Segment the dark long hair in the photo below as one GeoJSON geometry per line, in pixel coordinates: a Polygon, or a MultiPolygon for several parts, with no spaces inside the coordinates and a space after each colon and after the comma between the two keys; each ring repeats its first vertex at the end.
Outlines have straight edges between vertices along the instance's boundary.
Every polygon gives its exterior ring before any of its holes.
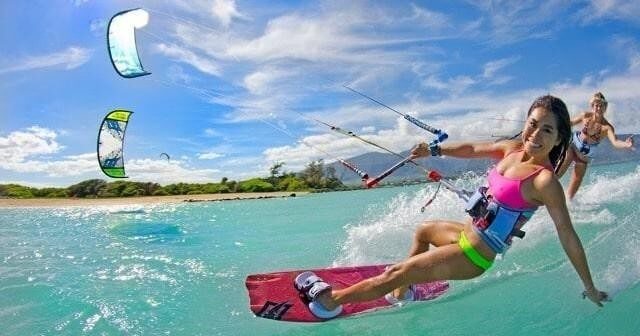
{"type": "Polygon", "coordinates": [[[566,152],[568,149],[571,142],[571,138],[572,134],[570,117],[565,103],[559,98],[550,95],[546,95],[538,98],[533,102],[526,116],[529,117],[533,110],[539,107],[541,107],[552,113],[555,117],[557,125],[558,135],[560,140],[559,144],[553,147],[549,154],[549,159],[554,168],[554,172],[556,173],[566,157],[566,152]]]}

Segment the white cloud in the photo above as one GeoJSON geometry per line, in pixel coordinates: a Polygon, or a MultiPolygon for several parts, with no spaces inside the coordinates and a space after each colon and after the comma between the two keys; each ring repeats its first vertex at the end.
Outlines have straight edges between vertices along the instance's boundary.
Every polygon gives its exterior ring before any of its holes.
{"type": "Polygon", "coordinates": [[[189,49],[182,48],[176,45],[169,45],[164,43],[156,44],[156,49],[161,53],[177,60],[191,65],[204,73],[216,76],[220,76],[221,74],[220,66],[214,61],[211,58],[199,56],[189,49]]]}
{"type": "Polygon", "coordinates": [[[235,0],[214,0],[211,10],[215,17],[217,17],[223,26],[227,27],[230,25],[232,18],[244,18],[244,16],[237,10],[235,0]]]}
{"type": "Polygon", "coordinates": [[[361,127],[361,132],[364,133],[370,133],[375,132],[376,129],[375,126],[366,126],[362,128],[361,127]]]}
{"type": "Polygon", "coordinates": [[[220,180],[219,169],[206,169],[191,167],[186,163],[179,160],[172,160],[170,163],[165,160],[149,159],[132,159],[127,161],[126,166],[127,173],[132,180],[141,181],[151,181],[163,184],[168,184],[181,182],[192,183],[201,183],[216,182],[220,180]]]}
{"type": "Polygon", "coordinates": [[[591,0],[588,5],[580,11],[579,10],[578,17],[585,23],[590,23],[596,21],[610,19],[628,21],[636,23],[640,23],[640,3],[636,0],[591,0]]]}
{"type": "Polygon", "coordinates": [[[24,130],[16,131],[12,132],[5,137],[0,137],[0,166],[22,162],[27,158],[31,156],[36,156],[56,153],[65,148],[56,141],[57,135],[55,131],[38,126],[32,126],[24,130]]]}
{"type": "Polygon", "coordinates": [[[298,144],[298,145],[274,147],[266,150],[263,153],[267,162],[284,162],[287,168],[293,171],[301,171],[309,162],[323,158],[327,161],[334,161],[324,153],[315,149],[315,148],[302,144],[298,144]]]}
{"type": "Polygon", "coordinates": [[[211,128],[208,128],[204,130],[204,132],[205,136],[210,137],[218,137],[222,136],[222,133],[216,130],[211,128]]]}
{"type": "MultiPolygon", "coordinates": [[[[419,111],[410,115],[446,131],[451,139],[464,140],[495,140],[497,136],[510,136],[520,131],[526,118],[526,113],[530,105],[536,97],[549,93],[563,99],[568,106],[570,114],[574,115],[588,108],[588,99],[596,91],[603,91],[610,103],[606,116],[616,127],[616,133],[636,133],[640,127],[640,98],[637,94],[636,89],[640,80],[640,73],[631,71],[627,73],[606,76],[595,81],[586,77],[574,83],[554,83],[546,87],[526,89],[505,94],[485,93],[469,93],[452,99],[448,97],[440,100],[427,101],[419,100],[393,107],[400,111],[419,111]]],[[[319,128],[321,133],[304,137],[295,145],[272,147],[263,152],[265,162],[286,162],[288,169],[299,170],[304,168],[308,162],[322,158],[329,162],[339,158],[345,159],[368,152],[378,151],[373,147],[349,137],[343,137],[319,128]]],[[[396,118],[394,123],[386,122],[376,127],[377,131],[373,134],[359,134],[365,138],[397,152],[408,150],[416,143],[430,139],[422,131],[401,118],[396,118]]],[[[373,113],[387,121],[386,116],[394,114],[353,107],[343,106],[332,115],[323,111],[317,112],[322,118],[340,120],[335,126],[372,131],[373,127],[367,126],[373,113]]]]}
{"type": "MultiPolygon", "coordinates": [[[[224,69],[223,79],[247,90],[243,91],[234,90],[224,97],[211,97],[210,102],[234,108],[228,119],[233,122],[263,118],[274,112],[285,114],[296,106],[299,101],[308,97],[310,91],[319,92],[336,89],[341,81],[365,85],[394,85],[394,81],[408,72],[419,64],[424,68],[437,67],[439,62],[429,60],[429,55],[443,52],[423,42],[434,40],[468,38],[473,35],[479,21],[449,23],[450,19],[446,15],[418,6],[400,6],[399,12],[389,13],[388,8],[381,5],[360,2],[338,3],[332,1],[300,11],[290,12],[268,19],[262,32],[256,29],[262,23],[257,21],[248,32],[243,25],[235,25],[234,30],[222,31],[199,25],[180,23],[173,26],[181,47],[161,45],[162,52],[167,55],[207,73],[218,73],[224,69]],[[415,50],[395,46],[415,44],[422,42],[415,50]],[[213,64],[209,67],[203,66],[204,59],[213,64]],[[307,15],[307,10],[314,10],[314,15],[307,15]],[[374,24],[377,28],[374,33],[370,28],[374,24]]],[[[470,76],[461,76],[447,80],[447,86],[461,92],[475,83],[470,76]]],[[[195,7],[202,6],[203,2],[196,1],[195,7]]]]}
{"type": "Polygon", "coordinates": [[[627,61],[630,72],[637,72],[640,68],[640,46],[639,41],[637,41],[635,37],[633,37],[622,35],[615,35],[610,41],[606,41],[604,45],[610,49],[612,54],[614,54],[617,58],[621,58],[627,61]]]}
{"type": "Polygon", "coordinates": [[[185,72],[183,68],[180,66],[175,65],[171,65],[168,69],[167,74],[168,78],[173,82],[178,83],[190,84],[193,80],[192,76],[191,76],[185,72]]]}
{"type": "Polygon", "coordinates": [[[198,153],[197,158],[203,160],[211,160],[215,159],[226,156],[223,154],[212,152],[207,152],[205,153],[198,153]]]}
{"type": "Polygon", "coordinates": [[[457,96],[467,91],[472,87],[478,85],[501,85],[506,83],[514,78],[511,76],[499,74],[502,69],[517,62],[521,57],[516,56],[486,62],[482,68],[482,73],[474,76],[468,75],[460,75],[453,77],[442,79],[436,74],[427,74],[422,81],[422,85],[429,88],[433,88],[444,92],[452,96],[457,96]]]}
{"type": "Polygon", "coordinates": [[[496,45],[504,45],[528,39],[548,38],[554,31],[558,30],[564,22],[562,15],[568,15],[567,10],[571,7],[572,3],[561,0],[524,0],[518,1],[500,0],[487,2],[487,1],[474,1],[470,2],[478,7],[482,12],[486,22],[489,26],[484,34],[487,41],[496,45]]]}
{"type": "Polygon", "coordinates": [[[273,83],[276,82],[276,83],[280,82],[292,73],[275,67],[266,67],[258,71],[252,73],[246,76],[243,81],[245,87],[250,93],[255,94],[264,94],[273,88],[273,83]]]}
{"type": "Polygon", "coordinates": [[[0,61],[4,64],[11,63],[11,65],[0,66],[0,74],[14,72],[34,70],[38,69],[62,67],[67,70],[75,69],[89,61],[93,52],[92,50],[79,47],[70,47],[65,50],[45,55],[25,57],[16,61],[7,59],[0,61]]]}
{"type": "Polygon", "coordinates": [[[81,6],[86,3],[90,1],[88,0],[73,0],[73,4],[77,7],[81,6]]]}
{"type": "Polygon", "coordinates": [[[482,76],[483,78],[488,79],[494,78],[494,77],[498,71],[505,67],[515,63],[519,60],[519,57],[511,57],[507,58],[499,59],[498,60],[487,62],[484,66],[484,70],[482,76]]]}
{"type": "Polygon", "coordinates": [[[107,21],[103,19],[95,19],[90,22],[90,32],[94,33],[97,36],[104,36],[105,33],[106,35],[107,21]]]}
{"type": "Polygon", "coordinates": [[[470,87],[476,84],[477,80],[469,76],[463,75],[458,76],[444,80],[439,79],[436,75],[431,75],[424,79],[422,83],[425,87],[435,88],[439,90],[446,91],[452,95],[456,96],[467,90],[470,87]]]}
{"type": "Polygon", "coordinates": [[[422,26],[434,28],[436,29],[450,26],[451,19],[446,15],[442,13],[430,10],[416,5],[412,3],[411,6],[413,14],[411,19],[421,23],[422,26]]]}
{"type": "Polygon", "coordinates": [[[98,173],[99,169],[95,152],[77,155],[64,157],[60,160],[48,159],[13,161],[0,164],[0,168],[21,173],[42,173],[50,177],[59,177],[80,176],[87,173],[98,173]]]}
{"type": "MultiPolygon", "coordinates": [[[[362,28],[385,21],[391,21],[382,10],[378,11],[363,8],[364,5],[349,4],[338,8],[324,8],[314,15],[308,15],[296,13],[284,15],[270,19],[261,35],[255,36],[255,32],[220,32],[196,26],[175,25],[177,35],[185,45],[205,51],[209,55],[229,61],[248,61],[263,65],[275,61],[285,61],[289,63],[294,60],[331,62],[402,64],[405,58],[404,53],[399,53],[392,50],[384,50],[383,46],[395,43],[406,43],[410,41],[427,40],[432,36],[416,28],[411,37],[395,38],[393,33],[369,36],[362,28]]],[[[386,30],[391,28],[381,27],[386,30]]]]}
{"type": "MultiPolygon", "coordinates": [[[[299,140],[295,146],[283,146],[266,149],[263,153],[266,162],[285,162],[288,170],[299,171],[305,168],[308,163],[315,160],[323,159],[327,162],[332,162],[338,159],[345,159],[369,152],[375,151],[382,152],[381,150],[350,137],[342,136],[331,133],[332,134],[320,134],[307,136],[299,140]]],[[[421,141],[422,137],[418,134],[411,134],[393,129],[385,129],[374,134],[360,135],[364,138],[396,152],[400,152],[409,149],[412,145],[421,141]]],[[[401,128],[406,126],[406,122],[400,117],[399,122],[401,128]]]]}
{"type": "Polygon", "coordinates": [[[263,36],[249,41],[245,43],[233,45],[228,48],[228,54],[240,58],[270,60],[288,58],[317,61],[335,59],[344,54],[345,48],[349,48],[357,42],[352,40],[352,35],[344,31],[345,24],[328,20],[317,20],[300,17],[296,15],[290,15],[277,18],[269,22],[263,36]]]}
{"type": "MultiPolygon", "coordinates": [[[[154,159],[128,159],[125,164],[126,175],[133,181],[151,181],[162,184],[166,184],[182,182],[193,183],[203,183],[217,181],[221,178],[220,170],[192,167],[187,162],[180,160],[173,160],[169,161],[154,159]]],[[[15,162],[8,164],[0,165],[0,168],[21,173],[42,173],[49,177],[59,178],[72,177],[79,179],[99,178],[106,179],[100,171],[95,153],[87,153],[78,155],[66,156],[59,160],[34,160],[15,162]]]]}
{"type": "MultiPolygon", "coordinates": [[[[40,173],[50,177],[61,178],[65,177],[88,178],[104,178],[100,170],[95,152],[67,155],[60,157],[55,157],[64,147],[57,142],[57,131],[37,126],[33,126],[22,130],[11,132],[5,137],[0,137],[0,169],[20,173],[40,173]]],[[[127,175],[136,180],[145,180],[163,183],[186,182],[209,182],[215,179],[219,179],[216,175],[220,170],[190,167],[187,162],[179,160],[149,159],[134,159],[126,160],[125,167],[127,175]]],[[[209,155],[212,159],[215,153],[205,153],[209,155]]]]}

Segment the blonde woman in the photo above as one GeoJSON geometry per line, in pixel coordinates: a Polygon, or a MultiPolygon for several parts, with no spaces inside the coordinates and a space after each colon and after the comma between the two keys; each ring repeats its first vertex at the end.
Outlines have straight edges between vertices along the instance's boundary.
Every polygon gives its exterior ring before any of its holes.
{"type": "Polygon", "coordinates": [[[604,117],[608,104],[607,100],[601,92],[596,92],[590,100],[591,111],[586,111],[571,120],[571,126],[582,125],[581,130],[573,132],[571,148],[567,152],[567,156],[558,172],[559,176],[563,176],[573,161],[574,163],[574,168],[567,191],[568,198],[573,199],[579,188],[593,155],[593,148],[597,146],[604,138],[608,139],[614,147],[620,149],[633,147],[633,141],[632,136],[628,137],[625,141],[620,141],[616,137],[613,125],[604,117]]]}

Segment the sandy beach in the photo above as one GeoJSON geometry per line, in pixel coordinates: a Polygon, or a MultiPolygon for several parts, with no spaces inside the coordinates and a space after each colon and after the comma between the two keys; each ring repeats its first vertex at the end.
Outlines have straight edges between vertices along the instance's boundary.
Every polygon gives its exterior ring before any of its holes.
{"type": "Polygon", "coordinates": [[[142,204],[195,202],[216,201],[225,201],[245,199],[260,199],[299,196],[307,194],[309,192],[268,192],[266,193],[239,193],[217,194],[181,195],[159,196],[130,197],[126,198],[107,198],[91,199],[69,198],[40,198],[24,199],[0,198],[0,208],[25,207],[57,207],[80,206],[130,205],[142,204]]]}

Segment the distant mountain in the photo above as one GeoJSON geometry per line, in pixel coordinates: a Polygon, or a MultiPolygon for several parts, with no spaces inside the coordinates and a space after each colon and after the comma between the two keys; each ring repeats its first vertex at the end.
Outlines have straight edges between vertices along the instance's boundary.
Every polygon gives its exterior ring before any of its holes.
{"type": "MultiPolygon", "coordinates": [[[[488,159],[461,159],[450,157],[430,157],[417,160],[422,166],[436,170],[448,176],[455,176],[467,172],[485,173],[493,161],[488,159]]],[[[604,140],[601,144],[594,149],[593,165],[609,164],[630,161],[640,161],[640,136],[634,134],[637,150],[615,149],[608,140],[604,140]]],[[[370,174],[370,177],[375,177],[401,160],[399,157],[391,154],[375,152],[371,152],[351,158],[345,160],[370,174]]],[[[407,164],[382,181],[385,183],[424,179],[424,172],[411,164],[407,164]]],[[[346,184],[360,184],[360,177],[346,168],[341,164],[336,162],[328,165],[336,168],[336,175],[346,184]]],[[[630,134],[618,135],[618,139],[626,139],[630,134]]],[[[400,153],[404,157],[409,156],[410,150],[400,153]]]]}

